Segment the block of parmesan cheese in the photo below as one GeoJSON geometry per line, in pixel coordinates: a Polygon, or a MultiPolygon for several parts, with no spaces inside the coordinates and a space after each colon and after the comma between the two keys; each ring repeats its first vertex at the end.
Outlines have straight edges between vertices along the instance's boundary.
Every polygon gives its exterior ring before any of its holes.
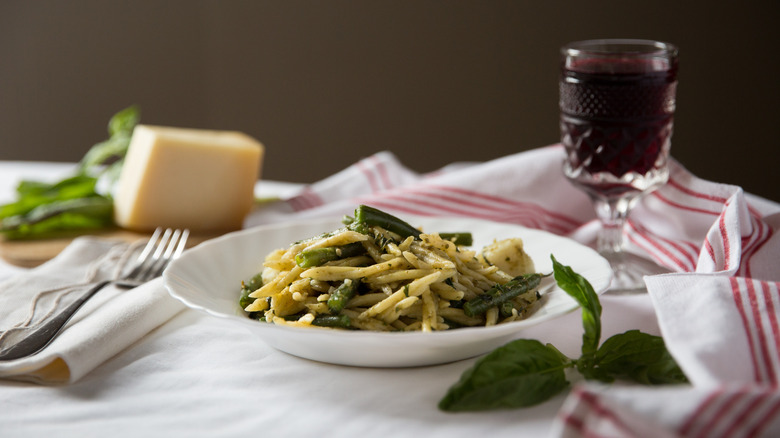
{"type": "Polygon", "coordinates": [[[262,144],[248,135],[238,132],[139,125],[135,128],[124,162],[114,197],[115,219],[120,227],[135,230],[150,230],[159,226],[188,228],[193,231],[213,232],[240,229],[253,204],[255,182],[259,179],[264,149],[262,144]]]}

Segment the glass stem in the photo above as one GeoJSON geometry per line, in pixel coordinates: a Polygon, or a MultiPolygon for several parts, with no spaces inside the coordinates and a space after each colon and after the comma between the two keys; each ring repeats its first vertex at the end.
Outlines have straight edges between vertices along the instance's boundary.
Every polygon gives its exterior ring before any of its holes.
{"type": "Polygon", "coordinates": [[[603,254],[618,254],[622,253],[623,247],[623,232],[632,204],[631,200],[626,198],[607,199],[601,198],[594,198],[594,204],[596,213],[602,224],[602,228],[599,234],[597,244],[598,251],[603,254]]]}

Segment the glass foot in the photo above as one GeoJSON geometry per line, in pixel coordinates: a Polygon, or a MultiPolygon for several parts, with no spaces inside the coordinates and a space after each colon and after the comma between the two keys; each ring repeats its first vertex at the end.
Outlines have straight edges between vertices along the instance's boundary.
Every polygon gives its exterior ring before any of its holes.
{"type": "Polygon", "coordinates": [[[609,288],[605,293],[617,295],[622,294],[638,294],[647,292],[643,277],[646,275],[654,275],[673,272],[668,269],[650,260],[630,253],[619,252],[601,253],[609,262],[613,270],[613,278],[609,288]]]}

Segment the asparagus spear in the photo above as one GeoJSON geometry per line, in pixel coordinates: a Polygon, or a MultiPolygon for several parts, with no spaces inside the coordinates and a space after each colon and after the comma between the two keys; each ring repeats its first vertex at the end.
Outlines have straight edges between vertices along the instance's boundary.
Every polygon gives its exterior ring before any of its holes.
{"type": "Polygon", "coordinates": [[[462,246],[471,246],[473,243],[473,238],[471,233],[467,232],[445,232],[447,233],[440,232],[439,235],[442,239],[452,241],[455,245],[462,246]]]}
{"type": "Polygon", "coordinates": [[[347,303],[357,292],[359,281],[357,280],[346,279],[330,296],[327,302],[328,308],[334,313],[338,313],[345,307],[347,303]]]}
{"type": "Polygon", "coordinates": [[[346,315],[317,315],[312,322],[312,325],[323,327],[340,328],[351,328],[351,322],[350,318],[346,315]]]}
{"type": "MultiPolygon", "coordinates": [[[[359,205],[355,211],[355,218],[349,218],[344,221],[351,229],[360,232],[364,232],[365,227],[372,226],[378,226],[399,235],[403,239],[413,235],[415,239],[419,239],[421,232],[416,228],[397,217],[376,208],[364,205],[359,205]]],[[[453,232],[449,233],[438,233],[444,239],[453,241],[457,245],[461,245],[470,246],[473,242],[471,233],[467,232],[453,232]]]]}
{"type": "Polygon", "coordinates": [[[496,285],[484,293],[466,302],[463,307],[464,313],[468,316],[473,317],[484,313],[492,307],[501,305],[522,294],[537,288],[541,281],[542,275],[538,273],[532,273],[519,276],[502,285],[496,285]]]}
{"type": "Polygon", "coordinates": [[[263,283],[262,276],[262,272],[261,272],[254,275],[249,281],[245,282],[242,281],[241,295],[240,296],[239,305],[244,309],[256,299],[249,297],[249,294],[262,287],[263,283]]]}
{"type": "Polygon", "coordinates": [[[76,174],[52,184],[38,181],[23,181],[17,188],[18,199],[14,202],[0,206],[0,232],[10,239],[26,239],[51,237],[61,233],[76,232],[93,229],[103,229],[115,226],[113,218],[113,201],[109,195],[98,193],[95,188],[99,175],[105,175],[114,181],[120,170],[133,130],[139,119],[139,109],[133,106],[119,112],[111,118],[108,129],[110,136],[108,140],[97,144],[90,149],[79,164],[76,174]]]}
{"type": "Polygon", "coordinates": [[[326,262],[359,255],[366,252],[364,246],[359,242],[355,242],[346,245],[305,250],[295,256],[296,263],[302,268],[307,268],[324,265],[326,262]]]}
{"type": "Polygon", "coordinates": [[[354,220],[350,227],[360,232],[361,228],[371,226],[378,226],[399,235],[402,239],[410,236],[414,236],[416,240],[422,232],[406,222],[390,214],[370,206],[360,205],[356,208],[354,220]]]}

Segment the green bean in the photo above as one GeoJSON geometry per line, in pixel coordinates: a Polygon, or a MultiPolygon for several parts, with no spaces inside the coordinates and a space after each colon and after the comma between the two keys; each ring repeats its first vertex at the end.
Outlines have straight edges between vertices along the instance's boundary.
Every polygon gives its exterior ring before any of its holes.
{"type": "Polygon", "coordinates": [[[345,307],[347,303],[357,292],[359,284],[359,280],[346,279],[330,296],[327,302],[327,305],[331,312],[336,313],[340,312],[345,307]]]}
{"type": "Polygon", "coordinates": [[[248,317],[251,319],[264,322],[266,321],[265,316],[265,312],[259,311],[257,312],[249,312],[248,317]]]}
{"type": "Polygon", "coordinates": [[[444,322],[448,327],[448,330],[452,330],[462,328],[467,326],[463,324],[453,320],[447,318],[443,318],[444,322]]]}
{"type": "Polygon", "coordinates": [[[262,272],[260,272],[251,277],[249,281],[244,283],[243,287],[247,289],[251,289],[253,291],[258,289],[263,286],[262,272]]]}
{"type": "Polygon", "coordinates": [[[463,307],[464,313],[468,316],[472,317],[483,314],[492,307],[500,305],[520,295],[536,288],[541,282],[542,274],[534,273],[516,277],[502,285],[496,285],[484,293],[466,302],[463,307]]]}
{"type": "Polygon", "coordinates": [[[305,250],[295,256],[296,263],[302,268],[308,268],[322,265],[330,261],[338,260],[344,258],[360,255],[366,252],[365,247],[359,242],[355,242],[349,244],[333,247],[317,248],[305,250]]]}
{"type": "Polygon", "coordinates": [[[317,326],[323,327],[340,328],[351,328],[351,322],[350,318],[346,315],[319,315],[314,318],[311,324],[317,326]]]}
{"type": "Polygon", "coordinates": [[[403,239],[412,236],[417,240],[421,232],[410,224],[390,214],[370,206],[360,205],[356,208],[354,220],[349,226],[352,229],[359,232],[365,232],[365,227],[377,226],[397,234],[403,239]]]}
{"type": "Polygon", "coordinates": [[[254,301],[254,298],[249,297],[249,294],[262,287],[263,283],[262,277],[262,273],[256,273],[250,280],[246,282],[242,281],[241,294],[239,300],[239,305],[243,308],[245,308],[254,301]]]}
{"type": "Polygon", "coordinates": [[[307,314],[309,312],[305,310],[292,314],[282,316],[280,317],[286,321],[296,321],[307,314]]]}
{"type": "Polygon", "coordinates": [[[498,306],[499,310],[499,315],[504,318],[508,317],[512,315],[512,310],[516,308],[515,307],[514,305],[511,301],[507,301],[502,303],[498,306]]]}
{"type": "Polygon", "coordinates": [[[440,237],[445,240],[452,241],[455,245],[462,246],[471,246],[473,243],[473,238],[471,232],[448,232],[446,233],[439,233],[440,237]]]}
{"type": "Polygon", "coordinates": [[[449,307],[453,308],[462,309],[466,301],[462,299],[458,300],[449,300],[450,305],[449,307]]]}
{"type": "MultiPolygon", "coordinates": [[[[341,221],[351,229],[358,232],[367,233],[366,227],[377,226],[397,234],[403,239],[412,236],[418,240],[421,232],[415,227],[395,216],[370,206],[360,205],[355,211],[355,218],[347,216],[341,221]]],[[[449,240],[460,246],[471,246],[473,243],[473,238],[471,232],[444,232],[439,234],[442,239],[449,240]]]]}
{"type": "Polygon", "coordinates": [[[241,294],[239,300],[239,304],[242,309],[246,308],[249,305],[256,299],[249,297],[249,294],[253,291],[245,288],[241,290],[241,294]]]}

